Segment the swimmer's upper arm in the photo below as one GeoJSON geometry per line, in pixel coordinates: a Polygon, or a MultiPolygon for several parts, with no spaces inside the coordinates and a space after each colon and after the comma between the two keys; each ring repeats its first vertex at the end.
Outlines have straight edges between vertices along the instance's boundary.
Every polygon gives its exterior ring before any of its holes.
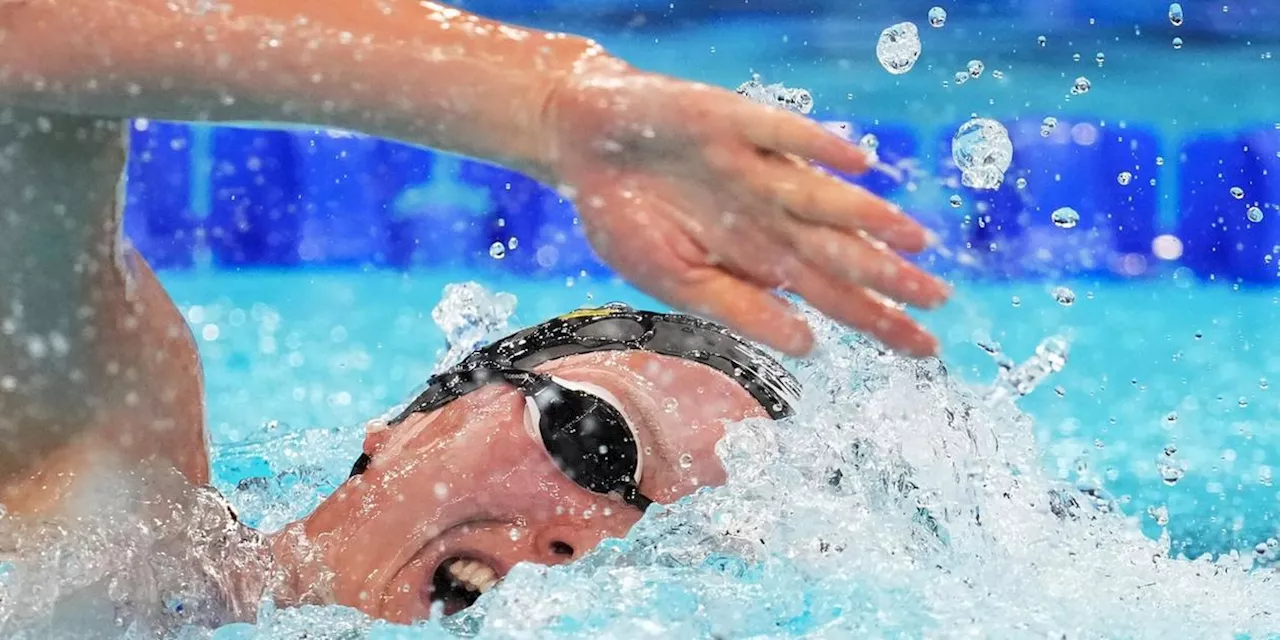
{"type": "Polygon", "coordinates": [[[203,419],[199,363],[194,343],[183,319],[141,258],[129,255],[119,243],[119,198],[124,160],[119,123],[12,110],[13,118],[0,121],[0,208],[0,354],[0,501],[11,511],[56,505],[68,479],[102,463],[137,468],[150,464],[176,468],[194,483],[207,482],[209,473],[203,419]]]}

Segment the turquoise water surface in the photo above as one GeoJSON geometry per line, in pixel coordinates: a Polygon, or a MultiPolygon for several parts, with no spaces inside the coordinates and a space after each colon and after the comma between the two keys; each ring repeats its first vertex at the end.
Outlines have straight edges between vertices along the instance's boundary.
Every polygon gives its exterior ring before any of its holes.
{"type": "MultiPolygon", "coordinates": [[[[998,367],[980,344],[998,343],[1015,362],[1027,359],[1039,341],[1057,334],[1071,342],[1069,363],[1019,403],[1034,419],[1034,432],[1047,470],[1064,479],[1097,482],[1123,501],[1125,512],[1142,516],[1149,534],[1158,532],[1145,511],[1167,503],[1173,540],[1191,553],[1247,548],[1276,534],[1280,492],[1270,484],[1270,465],[1280,462],[1280,437],[1275,428],[1280,378],[1280,307],[1275,292],[1206,284],[1171,274],[1148,282],[1084,281],[1063,283],[1078,294],[1072,306],[1062,306],[1050,293],[1056,284],[960,284],[953,305],[923,318],[944,342],[944,361],[953,375],[977,386],[994,382],[998,367]],[[1156,469],[1168,444],[1175,444],[1186,473],[1172,487],[1156,469]]],[[[405,400],[428,378],[445,340],[429,316],[446,283],[477,279],[494,290],[513,293],[519,300],[513,325],[525,326],[581,305],[618,300],[649,308],[661,307],[626,285],[583,278],[572,283],[527,280],[484,273],[247,272],[238,274],[166,274],[162,277],[191,322],[205,361],[209,419],[224,488],[249,471],[229,465],[254,443],[315,429],[338,429],[347,450],[309,453],[333,465],[324,470],[340,480],[357,454],[362,422],[405,400]]],[[[290,470],[289,460],[274,460],[275,470],[290,470]]]]}

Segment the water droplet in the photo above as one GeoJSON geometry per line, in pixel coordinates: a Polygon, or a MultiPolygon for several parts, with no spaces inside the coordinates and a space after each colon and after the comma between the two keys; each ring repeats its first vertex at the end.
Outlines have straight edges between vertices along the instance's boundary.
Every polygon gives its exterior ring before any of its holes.
{"type": "Polygon", "coordinates": [[[1162,464],[1157,467],[1162,480],[1167,486],[1175,486],[1184,475],[1184,471],[1178,466],[1170,464],[1162,464]]]}
{"type": "Polygon", "coordinates": [[[958,208],[962,206],[963,202],[962,198],[958,195],[952,195],[949,199],[950,205],[954,208],[958,208]]]}
{"type": "Polygon", "coordinates": [[[972,188],[993,190],[999,188],[1012,161],[1013,147],[1006,129],[1001,123],[990,119],[973,118],[959,128],[953,138],[952,154],[956,165],[962,172],[962,185],[972,188]]]}
{"type": "Polygon", "coordinates": [[[681,454],[678,459],[679,464],[682,469],[688,469],[692,467],[693,461],[693,457],[690,453],[686,452],[681,454]]]}
{"type": "Polygon", "coordinates": [[[1071,306],[1075,301],[1075,293],[1070,288],[1059,286],[1052,291],[1052,295],[1057,302],[1063,306],[1071,306]]]}
{"type": "Polygon", "coordinates": [[[1047,45],[1047,40],[1046,36],[1040,35],[1042,36],[1038,36],[1037,41],[1039,45],[1039,46],[1044,47],[1047,45]]]}
{"type": "Polygon", "coordinates": [[[1018,189],[1025,189],[1027,185],[1027,181],[1024,177],[1020,177],[1016,180],[1015,184],[1018,189]]]}
{"type": "Polygon", "coordinates": [[[873,153],[877,151],[879,146],[879,140],[874,134],[868,133],[862,137],[859,143],[860,147],[865,151],[873,153]]]}
{"type": "Polygon", "coordinates": [[[1153,518],[1158,526],[1166,526],[1169,521],[1169,515],[1167,507],[1162,505],[1158,507],[1148,507],[1148,515],[1153,518]]]}
{"type": "Polygon", "coordinates": [[[968,62],[967,67],[967,71],[972,78],[979,78],[985,69],[985,66],[983,62],[975,59],[968,62]]]}
{"type": "Polygon", "coordinates": [[[1054,117],[1047,117],[1042,121],[1042,125],[1040,131],[1042,137],[1049,137],[1058,124],[1058,120],[1054,117]]]}
{"type": "Polygon", "coordinates": [[[1091,82],[1085,77],[1081,76],[1076,79],[1074,83],[1071,91],[1073,95],[1082,95],[1088,93],[1091,89],[1091,82]]]}
{"type": "Polygon", "coordinates": [[[1235,186],[1230,189],[1230,193],[1233,198],[1239,200],[1244,198],[1245,194],[1244,190],[1240,186],[1235,186]]]}
{"type": "Polygon", "coordinates": [[[1180,49],[1183,47],[1184,43],[1183,39],[1180,37],[1176,37],[1172,39],[1172,44],[1175,49],[1180,49]]]}
{"type": "Polygon", "coordinates": [[[502,242],[499,241],[492,244],[489,249],[489,255],[494,259],[501,259],[505,257],[506,249],[502,242]]]}
{"type": "Polygon", "coordinates": [[[921,45],[917,28],[912,22],[903,22],[885,29],[881,34],[876,47],[877,58],[883,67],[892,74],[897,75],[909,72],[921,55],[921,45]]]}
{"type": "Polygon", "coordinates": [[[1181,26],[1184,21],[1184,13],[1181,4],[1176,2],[1171,4],[1170,3],[1168,16],[1171,23],[1175,26],[1181,26]]]}
{"type": "Polygon", "coordinates": [[[1133,178],[1133,174],[1128,171],[1123,171],[1118,174],[1117,179],[1118,183],[1123,186],[1126,186],[1130,184],[1133,178]]]}
{"type": "Polygon", "coordinates": [[[1250,222],[1257,223],[1261,222],[1264,217],[1263,211],[1258,206],[1250,206],[1247,211],[1247,218],[1250,222]]]}
{"type": "Polygon", "coordinates": [[[1011,300],[1012,307],[1020,307],[1021,303],[1021,300],[1019,296],[1013,296],[1011,300]]]}
{"type": "Polygon", "coordinates": [[[941,28],[945,25],[947,18],[947,13],[945,9],[939,6],[935,6],[928,11],[928,19],[931,26],[935,28],[941,28]]]}
{"type": "Polygon", "coordinates": [[[1063,207],[1054,211],[1051,216],[1052,222],[1060,228],[1068,229],[1073,228],[1079,223],[1079,215],[1077,211],[1070,207],[1063,207]]]}
{"type": "Polygon", "coordinates": [[[1099,67],[1103,66],[1105,62],[1106,58],[1105,54],[1102,52],[1098,52],[1095,57],[1096,62],[1099,67]]]}

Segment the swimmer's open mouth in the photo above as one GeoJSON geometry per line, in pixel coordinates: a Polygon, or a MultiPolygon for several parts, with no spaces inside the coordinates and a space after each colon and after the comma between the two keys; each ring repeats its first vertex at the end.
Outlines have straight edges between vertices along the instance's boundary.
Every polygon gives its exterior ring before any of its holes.
{"type": "Polygon", "coordinates": [[[444,615],[453,615],[473,605],[481,595],[494,587],[503,578],[495,568],[479,560],[460,557],[451,557],[440,564],[433,575],[429,603],[433,606],[438,601],[444,606],[444,615]]]}

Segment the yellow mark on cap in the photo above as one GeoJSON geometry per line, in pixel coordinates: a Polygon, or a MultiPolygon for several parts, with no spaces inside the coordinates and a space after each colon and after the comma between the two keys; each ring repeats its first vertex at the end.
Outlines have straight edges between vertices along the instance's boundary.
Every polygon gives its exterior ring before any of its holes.
{"type": "Polygon", "coordinates": [[[590,308],[580,309],[558,317],[561,320],[568,320],[580,318],[597,317],[601,317],[616,314],[617,310],[605,307],[600,308],[590,308]]]}

